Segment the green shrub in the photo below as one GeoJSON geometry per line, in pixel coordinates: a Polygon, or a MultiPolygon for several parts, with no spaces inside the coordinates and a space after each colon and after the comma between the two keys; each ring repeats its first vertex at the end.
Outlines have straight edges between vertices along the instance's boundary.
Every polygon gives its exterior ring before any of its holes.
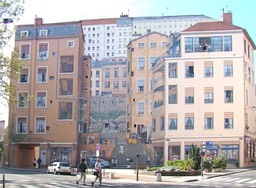
{"type": "Polygon", "coordinates": [[[200,169],[201,159],[200,153],[200,149],[196,146],[195,147],[192,143],[192,145],[189,152],[189,159],[191,159],[195,162],[194,165],[194,169],[196,170],[200,169]]]}
{"type": "Polygon", "coordinates": [[[225,169],[226,167],[227,161],[225,157],[224,156],[220,156],[216,158],[215,158],[212,163],[212,167],[215,168],[221,168],[225,169]]]}

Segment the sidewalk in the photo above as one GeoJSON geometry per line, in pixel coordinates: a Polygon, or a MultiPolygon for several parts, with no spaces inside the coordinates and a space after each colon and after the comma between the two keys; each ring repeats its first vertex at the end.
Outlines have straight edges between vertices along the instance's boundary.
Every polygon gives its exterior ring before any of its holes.
{"type": "MultiPolygon", "coordinates": [[[[173,183],[177,182],[181,183],[182,182],[186,182],[199,181],[203,179],[213,178],[216,177],[221,176],[225,176],[231,174],[239,173],[252,170],[253,169],[247,168],[239,168],[235,169],[227,169],[224,171],[220,172],[216,172],[204,173],[202,177],[201,175],[195,176],[161,176],[161,181],[157,181],[157,176],[149,175],[145,175],[139,174],[138,177],[138,181],[141,182],[173,182],[173,183]]],[[[135,182],[137,181],[137,175],[135,170],[133,169],[103,169],[103,179],[105,179],[109,181],[119,181],[126,182],[130,181],[135,182]]],[[[19,170],[38,171],[47,173],[46,172],[46,168],[39,168],[41,169],[35,168],[8,168],[11,169],[19,170]]],[[[93,179],[94,177],[92,174],[92,169],[88,169],[88,177],[92,176],[93,179]]]]}

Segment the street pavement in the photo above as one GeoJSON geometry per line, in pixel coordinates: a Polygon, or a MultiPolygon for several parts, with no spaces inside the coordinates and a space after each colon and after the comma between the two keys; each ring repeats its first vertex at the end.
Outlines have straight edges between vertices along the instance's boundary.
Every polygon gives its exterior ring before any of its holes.
{"type": "MultiPolygon", "coordinates": [[[[222,176],[249,171],[253,169],[247,168],[241,168],[227,169],[221,172],[216,172],[204,173],[202,177],[201,175],[195,176],[163,176],[159,177],[151,175],[145,175],[139,174],[137,177],[136,171],[133,169],[114,169],[108,168],[110,169],[103,169],[103,178],[105,182],[109,182],[113,181],[120,182],[130,182],[151,183],[159,183],[163,182],[168,183],[166,182],[174,183],[191,182],[198,181],[211,178],[222,176]]],[[[25,168],[27,169],[21,168],[10,168],[8,169],[23,170],[39,172],[43,172],[47,173],[45,168],[25,168]]],[[[88,169],[88,172],[87,177],[92,180],[95,176],[92,175],[92,169],[88,169]]]]}

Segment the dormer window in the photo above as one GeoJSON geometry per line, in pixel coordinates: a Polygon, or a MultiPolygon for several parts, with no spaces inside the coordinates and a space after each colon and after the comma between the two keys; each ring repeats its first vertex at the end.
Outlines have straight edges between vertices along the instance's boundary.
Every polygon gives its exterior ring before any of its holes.
{"type": "Polygon", "coordinates": [[[42,37],[49,35],[48,34],[48,30],[40,30],[40,32],[39,36],[42,37]]]}
{"type": "Polygon", "coordinates": [[[28,31],[21,31],[20,36],[22,38],[27,38],[28,36],[28,31]]]}
{"type": "Polygon", "coordinates": [[[74,47],[74,42],[75,41],[71,40],[67,42],[67,47],[74,47]]]}

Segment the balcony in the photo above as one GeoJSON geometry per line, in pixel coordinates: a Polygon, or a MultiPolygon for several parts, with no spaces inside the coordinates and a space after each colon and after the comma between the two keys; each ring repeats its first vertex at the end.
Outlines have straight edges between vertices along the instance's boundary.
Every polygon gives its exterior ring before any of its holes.
{"type": "Polygon", "coordinates": [[[177,96],[175,95],[169,95],[168,102],[170,104],[177,104],[177,96]]]}
{"type": "Polygon", "coordinates": [[[213,103],[213,99],[205,99],[205,101],[204,99],[205,103],[213,103]]]}
{"type": "Polygon", "coordinates": [[[154,90],[158,88],[159,87],[163,86],[165,83],[164,75],[163,75],[161,76],[160,76],[156,78],[155,77],[154,84],[154,90]]]}
{"type": "Polygon", "coordinates": [[[158,100],[154,102],[154,108],[160,107],[160,106],[164,105],[164,101],[160,99],[158,99],[158,100]]]}
{"type": "Polygon", "coordinates": [[[194,97],[192,96],[188,96],[190,97],[186,97],[185,100],[185,104],[193,104],[194,102],[194,97]]]}

